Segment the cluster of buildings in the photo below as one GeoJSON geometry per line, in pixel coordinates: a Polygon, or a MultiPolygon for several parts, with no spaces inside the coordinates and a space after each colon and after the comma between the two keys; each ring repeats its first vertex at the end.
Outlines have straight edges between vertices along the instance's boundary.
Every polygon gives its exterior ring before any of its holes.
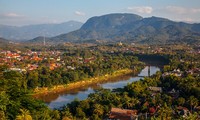
{"type": "MultiPolygon", "coordinates": [[[[138,111],[136,110],[125,109],[117,108],[111,108],[111,110],[109,114],[109,116],[107,120],[135,120],[146,119],[150,119],[151,116],[156,116],[157,111],[158,113],[159,107],[151,107],[147,110],[149,111],[145,113],[138,113],[138,111]]],[[[183,117],[184,118],[188,117],[191,114],[189,109],[185,107],[179,106],[176,108],[176,112],[173,112],[176,114],[183,117]]],[[[198,107],[194,110],[199,111],[200,111],[200,107],[198,107]]]]}
{"type": "Polygon", "coordinates": [[[47,66],[50,70],[53,70],[62,66],[66,66],[66,70],[67,69],[75,70],[76,68],[70,63],[74,63],[76,62],[79,64],[85,64],[94,62],[97,59],[94,57],[90,57],[83,59],[85,58],[80,57],[76,57],[71,60],[66,59],[64,54],[62,53],[64,52],[56,51],[28,51],[24,52],[17,50],[13,50],[15,51],[0,51],[0,65],[7,65],[9,69],[10,70],[22,72],[30,71],[35,70],[39,68],[39,66],[43,65],[47,66]]]}
{"type": "Polygon", "coordinates": [[[179,77],[184,76],[184,74],[189,74],[193,75],[198,76],[200,75],[200,68],[194,68],[184,71],[179,70],[181,69],[174,69],[173,71],[165,72],[162,74],[162,77],[168,76],[169,75],[173,75],[179,77]]]}
{"type": "Polygon", "coordinates": [[[60,65],[64,64],[64,61],[61,61],[61,54],[63,54],[59,51],[52,51],[44,52],[28,51],[24,52],[17,50],[13,50],[15,51],[0,51],[0,65],[7,65],[10,69],[11,70],[23,72],[26,71],[31,71],[37,69],[40,64],[42,64],[43,61],[48,61],[45,63],[49,63],[45,65],[47,66],[52,70],[56,68],[62,66],[60,65]]]}
{"type": "MultiPolygon", "coordinates": [[[[110,109],[109,115],[107,120],[136,120],[145,119],[149,119],[154,116],[158,116],[158,113],[161,107],[159,106],[161,105],[154,106],[150,106],[149,102],[145,102],[143,105],[144,107],[145,105],[147,109],[146,113],[141,113],[139,110],[135,109],[130,109],[116,108],[114,107],[110,109]]],[[[180,116],[184,118],[188,117],[191,113],[191,111],[187,108],[182,106],[178,106],[174,108],[172,108],[172,114],[176,116],[180,116]]],[[[148,87],[148,89],[151,93],[152,99],[155,99],[156,94],[162,93],[163,91],[161,87],[148,87]]],[[[175,89],[172,89],[172,90],[165,93],[172,97],[172,99],[177,99],[177,98],[179,95],[179,91],[176,91],[175,89]]],[[[200,106],[196,107],[195,107],[194,111],[199,112],[200,110],[200,106]]]]}

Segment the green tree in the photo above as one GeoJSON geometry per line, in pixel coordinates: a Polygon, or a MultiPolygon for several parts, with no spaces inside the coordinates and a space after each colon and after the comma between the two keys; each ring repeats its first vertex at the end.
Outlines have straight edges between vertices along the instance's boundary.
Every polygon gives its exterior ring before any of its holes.
{"type": "Polygon", "coordinates": [[[190,96],[188,102],[191,108],[192,113],[193,112],[193,108],[198,105],[198,99],[193,96],[190,96]]]}
{"type": "Polygon", "coordinates": [[[52,120],[59,120],[60,118],[60,114],[58,110],[54,110],[51,112],[51,116],[52,120]]]}
{"type": "Polygon", "coordinates": [[[180,96],[177,100],[177,104],[183,106],[185,103],[185,98],[181,97],[180,96]]]}
{"type": "Polygon", "coordinates": [[[94,104],[93,109],[93,114],[95,114],[99,116],[100,117],[102,117],[103,113],[104,113],[103,106],[99,104],[94,104]]]}
{"type": "Polygon", "coordinates": [[[76,117],[81,118],[85,118],[86,116],[82,109],[78,107],[77,109],[76,107],[76,117]]]}
{"type": "Polygon", "coordinates": [[[172,118],[172,109],[169,107],[168,107],[166,103],[164,103],[164,107],[163,105],[160,109],[159,107],[158,114],[158,118],[162,120],[167,120],[172,118]]]}
{"type": "Polygon", "coordinates": [[[37,88],[35,87],[39,86],[39,84],[38,80],[39,76],[37,71],[32,71],[27,73],[27,79],[26,77],[27,81],[27,84],[29,88],[37,88]]]}
{"type": "Polygon", "coordinates": [[[40,119],[43,120],[51,120],[52,118],[51,119],[49,112],[50,114],[50,110],[45,108],[43,108],[42,110],[41,108],[40,115],[41,113],[40,119]]]}
{"type": "Polygon", "coordinates": [[[10,102],[9,97],[6,93],[5,91],[1,91],[0,94],[0,111],[5,115],[7,109],[7,105],[9,105],[9,100],[10,102]]]}
{"type": "Polygon", "coordinates": [[[65,108],[64,111],[63,109],[61,115],[62,113],[62,120],[71,120],[73,117],[71,113],[70,112],[69,108],[65,108]]]}
{"type": "Polygon", "coordinates": [[[0,120],[6,120],[6,117],[5,112],[0,110],[0,120]]]}
{"type": "Polygon", "coordinates": [[[29,112],[29,110],[24,109],[20,109],[21,114],[16,117],[16,120],[32,120],[32,118],[29,112]]]}

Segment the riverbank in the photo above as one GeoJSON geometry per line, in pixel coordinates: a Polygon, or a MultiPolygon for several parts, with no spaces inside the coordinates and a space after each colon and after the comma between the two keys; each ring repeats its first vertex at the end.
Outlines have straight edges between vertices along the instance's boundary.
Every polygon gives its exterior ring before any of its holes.
{"type": "MultiPolygon", "coordinates": [[[[63,85],[58,85],[51,88],[46,87],[40,88],[35,89],[34,92],[33,97],[35,98],[39,98],[37,97],[53,93],[57,93],[65,91],[67,91],[82,87],[88,85],[92,84],[96,84],[100,82],[106,81],[113,78],[128,74],[133,73],[134,71],[130,69],[124,69],[116,71],[111,74],[106,74],[106,75],[93,78],[89,78],[84,80],[81,80],[77,82],[67,84],[63,85]]],[[[137,72],[140,71],[139,69],[137,72]]]]}

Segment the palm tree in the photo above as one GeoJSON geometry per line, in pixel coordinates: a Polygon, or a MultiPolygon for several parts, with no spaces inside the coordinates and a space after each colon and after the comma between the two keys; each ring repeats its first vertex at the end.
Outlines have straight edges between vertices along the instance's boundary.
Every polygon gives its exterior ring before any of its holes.
{"type": "Polygon", "coordinates": [[[135,98],[131,98],[128,102],[128,106],[126,107],[131,108],[132,108],[137,104],[139,103],[139,100],[135,98]]]}
{"type": "Polygon", "coordinates": [[[99,115],[97,116],[102,116],[104,112],[103,107],[103,106],[99,104],[95,104],[94,107],[93,113],[99,115]]]}
{"type": "Polygon", "coordinates": [[[16,118],[16,120],[32,120],[32,118],[29,112],[29,110],[24,109],[20,109],[21,115],[18,115],[16,118]]]}
{"type": "Polygon", "coordinates": [[[178,98],[177,101],[178,105],[182,105],[182,107],[185,103],[185,99],[182,97],[178,98]]]}
{"type": "Polygon", "coordinates": [[[158,115],[160,115],[158,117],[162,120],[166,120],[171,119],[171,115],[173,111],[172,110],[170,107],[168,107],[166,103],[164,103],[164,107],[163,105],[158,111],[158,115]]]}
{"type": "Polygon", "coordinates": [[[73,118],[71,113],[70,112],[69,108],[64,108],[66,109],[62,111],[62,116],[63,116],[62,120],[72,120],[72,118],[73,118]]]}
{"type": "Polygon", "coordinates": [[[191,109],[191,113],[193,111],[193,107],[194,107],[198,105],[198,99],[193,96],[190,96],[189,100],[188,101],[190,105],[191,109]]]}
{"type": "Polygon", "coordinates": [[[0,120],[6,120],[6,117],[4,111],[1,111],[0,109],[0,120]]]}

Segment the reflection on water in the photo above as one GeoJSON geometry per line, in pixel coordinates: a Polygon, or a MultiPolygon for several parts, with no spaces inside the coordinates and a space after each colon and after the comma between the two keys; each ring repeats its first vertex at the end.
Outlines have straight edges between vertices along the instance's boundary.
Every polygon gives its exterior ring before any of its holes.
{"type": "MultiPolygon", "coordinates": [[[[127,84],[132,82],[137,81],[143,78],[144,77],[137,77],[140,76],[148,76],[148,66],[142,70],[138,76],[128,75],[122,76],[108,80],[109,81],[103,81],[97,84],[92,84],[84,86],[82,86],[79,88],[78,88],[71,90],[66,91],[62,91],[58,93],[54,93],[41,96],[40,96],[39,100],[40,99],[46,102],[49,107],[53,109],[59,108],[67,104],[68,103],[72,102],[75,98],[78,98],[79,100],[83,100],[87,98],[90,93],[94,93],[97,89],[101,88],[112,89],[110,90],[117,88],[122,88],[127,85],[127,84]]],[[[156,73],[157,71],[161,71],[160,70],[159,68],[154,66],[150,66],[150,75],[152,75],[156,73]]]]}
{"type": "Polygon", "coordinates": [[[68,93],[61,95],[59,95],[59,96],[56,100],[52,101],[49,103],[48,104],[49,107],[53,109],[62,107],[62,106],[66,105],[66,104],[71,102],[76,98],[80,99],[81,100],[86,99],[90,93],[94,93],[94,90],[91,88],[89,88],[85,91],[81,91],[73,95],[74,94],[66,94],[68,93]]]}

